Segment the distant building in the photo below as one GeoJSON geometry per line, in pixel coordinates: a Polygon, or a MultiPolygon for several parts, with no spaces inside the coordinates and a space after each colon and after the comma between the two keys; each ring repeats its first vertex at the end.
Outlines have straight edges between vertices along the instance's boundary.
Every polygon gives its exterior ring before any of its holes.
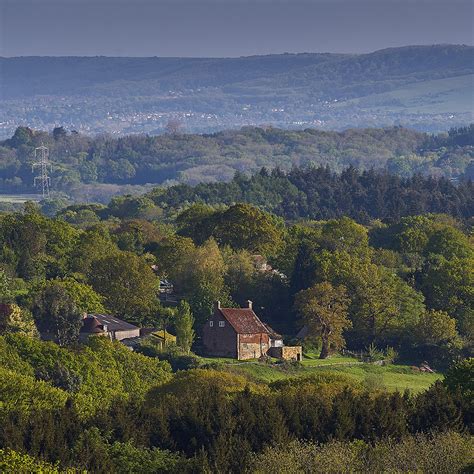
{"type": "Polygon", "coordinates": [[[177,340],[176,336],[164,330],[157,330],[153,332],[152,332],[150,336],[151,336],[152,340],[162,349],[169,345],[175,345],[177,340]]]}
{"type": "Polygon", "coordinates": [[[275,269],[269,264],[264,256],[257,254],[251,256],[254,267],[258,272],[263,273],[274,275],[279,277],[284,280],[287,279],[286,275],[279,271],[275,269]]]}
{"type": "Polygon", "coordinates": [[[159,293],[164,294],[172,294],[174,291],[174,286],[172,283],[165,279],[160,279],[159,292],[159,293]]]}
{"type": "MultiPolygon", "coordinates": [[[[229,357],[241,360],[259,358],[270,354],[274,348],[280,348],[284,346],[282,337],[274,331],[266,324],[262,323],[253,310],[252,302],[248,300],[246,308],[222,308],[218,300],[215,305],[213,314],[206,323],[203,329],[203,343],[207,354],[214,356],[229,357]]],[[[301,360],[301,347],[298,356],[295,352],[294,359],[301,360]]],[[[276,350],[281,357],[287,353],[276,350]]]]}
{"type": "Polygon", "coordinates": [[[116,340],[120,341],[131,338],[135,338],[140,336],[140,328],[136,326],[110,315],[92,314],[87,314],[83,320],[83,325],[80,330],[80,334],[81,340],[91,335],[100,335],[108,337],[112,340],[116,340]]]}

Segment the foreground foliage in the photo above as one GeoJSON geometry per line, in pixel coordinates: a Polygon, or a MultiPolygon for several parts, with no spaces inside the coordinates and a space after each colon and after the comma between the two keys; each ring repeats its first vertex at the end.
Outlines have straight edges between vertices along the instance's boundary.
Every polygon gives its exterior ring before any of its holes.
{"type": "Polygon", "coordinates": [[[455,472],[468,472],[473,465],[474,459],[474,439],[451,432],[432,435],[417,435],[405,437],[400,440],[388,440],[378,441],[372,446],[360,441],[348,442],[332,441],[326,444],[318,445],[310,442],[294,441],[286,445],[268,448],[254,458],[249,472],[262,474],[271,473],[299,474],[319,472],[328,474],[360,472],[387,472],[394,473],[417,472],[437,474],[449,474],[455,472]]]}
{"type": "MultiPolygon", "coordinates": [[[[383,387],[359,382],[349,375],[326,370],[303,377],[289,377],[273,383],[264,383],[241,372],[238,376],[230,371],[207,369],[182,370],[171,375],[167,363],[132,352],[119,344],[114,344],[100,337],[92,339],[85,348],[71,350],[18,335],[0,337],[1,370],[0,375],[0,449],[10,449],[57,465],[62,469],[72,467],[98,472],[200,472],[208,470],[222,472],[244,472],[256,465],[263,469],[272,453],[270,447],[306,440],[313,444],[329,443],[326,448],[301,445],[302,450],[312,456],[321,449],[340,453],[341,462],[346,463],[345,455],[352,456],[354,463],[367,462],[374,467],[379,454],[392,448],[390,443],[400,443],[398,458],[409,457],[414,445],[425,443],[411,465],[425,469],[429,464],[430,441],[426,438],[409,438],[418,433],[467,432],[472,429],[474,409],[470,395],[459,391],[455,376],[443,383],[439,381],[426,391],[416,394],[385,391],[383,387]],[[376,443],[372,460],[368,446],[376,443]],[[340,450],[333,441],[342,442],[340,450]]],[[[464,439],[453,433],[444,446],[447,459],[460,459],[467,448],[464,439]]],[[[285,448],[279,448],[279,456],[292,462],[285,448]]],[[[459,366],[458,371],[468,371],[467,376],[472,377],[471,369],[459,366]]],[[[433,459],[431,466],[444,464],[433,459]]]]}

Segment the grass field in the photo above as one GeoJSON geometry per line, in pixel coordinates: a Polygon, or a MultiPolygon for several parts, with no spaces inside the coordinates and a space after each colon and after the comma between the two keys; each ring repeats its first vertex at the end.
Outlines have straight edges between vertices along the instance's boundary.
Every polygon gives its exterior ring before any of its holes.
{"type": "Polygon", "coordinates": [[[391,391],[398,391],[402,392],[407,389],[415,393],[425,390],[437,380],[442,378],[442,374],[434,374],[415,372],[408,366],[398,365],[379,366],[362,362],[348,357],[337,356],[324,360],[305,358],[299,366],[261,363],[257,361],[239,361],[223,358],[201,358],[203,364],[211,364],[222,370],[238,374],[245,375],[258,382],[269,383],[291,377],[305,376],[326,371],[342,373],[370,388],[384,388],[391,391]]]}
{"type": "Polygon", "coordinates": [[[0,202],[7,203],[17,204],[21,204],[28,201],[33,201],[38,202],[43,198],[39,195],[33,194],[16,194],[12,195],[6,194],[0,194],[0,202]]]}
{"type": "Polygon", "coordinates": [[[361,109],[375,112],[399,112],[419,114],[424,113],[471,113],[474,105],[474,96],[472,89],[474,82],[474,75],[466,75],[427,81],[415,82],[389,92],[373,94],[358,98],[339,102],[334,108],[343,108],[349,106],[356,106],[361,109]]]}

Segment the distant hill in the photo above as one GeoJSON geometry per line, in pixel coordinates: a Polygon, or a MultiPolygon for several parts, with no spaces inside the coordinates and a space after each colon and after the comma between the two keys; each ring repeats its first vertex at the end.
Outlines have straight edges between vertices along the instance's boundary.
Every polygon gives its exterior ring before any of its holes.
{"type": "Polygon", "coordinates": [[[47,129],[60,125],[92,133],[108,132],[118,134],[142,132],[161,133],[170,119],[177,120],[190,132],[208,132],[248,125],[271,124],[278,127],[338,129],[353,127],[405,125],[427,131],[441,131],[473,121],[474,47],[458,45],[433,45],[385,49],[368,54],[289,54],[232,58],[120,58],[98,57],[34,57],[0,58],[0,136],[9,137],[18,124],[47,129]]]}

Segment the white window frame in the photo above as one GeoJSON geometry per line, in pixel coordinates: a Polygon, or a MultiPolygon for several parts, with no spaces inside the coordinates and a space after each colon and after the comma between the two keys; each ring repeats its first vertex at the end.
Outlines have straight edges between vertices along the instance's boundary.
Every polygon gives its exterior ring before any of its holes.
{"type": "Polygon", "coordinates": [[[214,322],[213,321],[209,321],[209,326],[212,327],[213,327],[214,323],[213,325],[214,322]]]}
{"type": "Polygon", "coordinates": [[[225,327],[225,321],[219,321],[219,327],[225,327]]]}

